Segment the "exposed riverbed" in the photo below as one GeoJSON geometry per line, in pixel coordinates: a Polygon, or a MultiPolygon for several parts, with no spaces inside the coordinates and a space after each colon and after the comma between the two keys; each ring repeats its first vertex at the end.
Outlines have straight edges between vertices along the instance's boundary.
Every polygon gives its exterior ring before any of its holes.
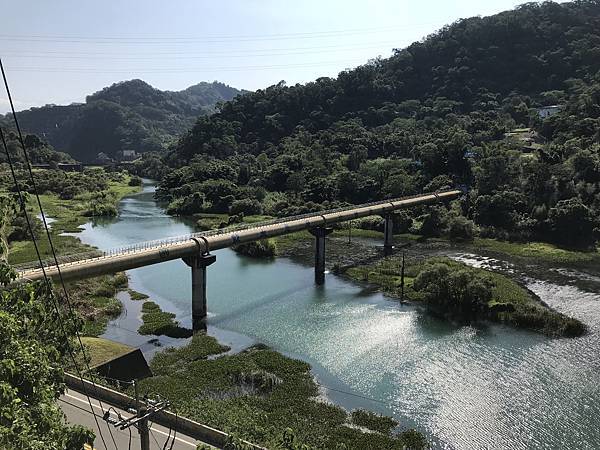
{"type": "MultiPolygon", "coordinates": [[[[422,314],[414,307],[401,304],[329,273],[324,287],[314,286],[312,268],[283,258],[268,262],[241,257],[229,249],[217,251],[217,262],[208,269],[208,333],[237,350],[260,341],[279,351],[311,363],[318,381],[332,389],[323,390],[329,399],[349,409],[361,407],[395,416],[403,426],[414,426],[432,438],[436,447],[465,449],[482,448],[528,449],[535,448],[600,448],[600,278],[580,272],[557,267],[541,271],[526,265],[484,257],[458,249],[434,251],[466,262],[512,273],[551,307],[582,320],[591,328],[589,334],[577,339],[554,339],[493,324],[485,329],[453,326],[422,314]]],[[[181,220],[167,216],[153,200],[153,186],[145,185],[142,193],[123,199],[117,220],[87,225],[79,237],[85,242],[105,250],[137,242],[188,233],[192,228],[181,220]]],[[[129,271],[130,287],[149,295],[163,310],[174,312],[183,326],[191,326],[191,285],[189,269],[181,260],[129,271]]],[[[125,314],[109,324],[105,337],[141,347],[148,357],[165,345],[178,345],[186,341],[137,335],[141,302],[129,300],[124,293],[125,314]]]]}

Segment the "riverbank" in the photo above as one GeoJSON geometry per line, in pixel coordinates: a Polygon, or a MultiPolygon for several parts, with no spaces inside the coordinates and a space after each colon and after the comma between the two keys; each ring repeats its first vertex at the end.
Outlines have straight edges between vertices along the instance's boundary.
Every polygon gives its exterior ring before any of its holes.
{"type": "Polygon", "coordinates": [[[291,448],[284,445],[284,433],[298,445],[307,445],[311,448],[342,448],[362,450],[367,448],[406,449],[423,449],[428,447],[423,435],[413,430],[395,431],[397,424],[393,419],[362,411],[350,413],[339,407],[322,400],[319,387],[310,371],[310,365],[305,362],[287,357],[262,345],[257,345],[235,354],[223,355],[229,348],[211,337],[199,332],[187,346],[177,349],[168,349],[157,354],[150,363],[154,376],[140,381],[139,388],[141,393],[159,394],[170,401],[179,414],[222,430],[233,435],[273,449],[291,448]]]}
{"type": "MultiPolygon", "coordinates": [[[[58,194],[50,193],[39,195],[49,226],[49,230],[57,256],[95,251],[95,247],[84,244],[75,234],[81,231],[81,226],[90,221],[90,205],[101,194],[103,203],[116,210],[122,198],[140,191],[142,187],[129,185],[131,177],[125,173],[115,174],[108,174],[98,171],[94,176],[106,178],[106,190],[98,192],[84,192],[69,199],[61,198],[58,194]]],[[[127,289],[128,280],[125,274],[106,275],[90,279],[75,281],[66,284],[72,306],[79,312],[84,321],[83,332],[84,336],[98,336],[103,333],[109,320],[118,316],[122,310],[121,302],[116,298],[117,293],[127,289]]],[[[9,248],[9,263],[15,265],[37,261],[37,255],[32,240],[11,241],[9,248]]],[[[29,196],[28,209],[30,216],[37,224],[37,243],[42,259],[52,259],[52,252],[40,219],[40,212],[35,196],[29,196]]]]}
{"type": "MultiPolygon", "coordinates": [[[[531,270],[532,264],[506,268],[519,272],[519,280],[552,307],[590,323],[591,333],[577,339],[547,339],[539,334],[493,325],[486,327],[458,326],[418,312],[417,308],[391,301],[376,291],[340,277],[328,275],[325,286],[313,286],[313,241],[311,237],[302,242],[306,250],[290,259],[263,260],[243,257],[228,249],[216,251],[217,263],[208,269],[208,334],[231,347],[236,354],[258,342],[264,342],[280,354],[309,363],[321,397],[326,398],[350,412],[363,408],[393,417],[404,428],[414,428],[424,433],[435,448],[450,447],[460,449],[497,447],[518,448],[533,439],[545,447],[593,445],[599,436],[581,433],[598,429],[593,364],[597,350],[597,307],[599,282],[592,280],[580,289],[570,280],[583,275],[573,272],[557,277],[531,270]]],[[[143,240],[191,233],[190,222],[167,216],[152,198],[152,190],[146,185],[143,194],[127,198],[121,204],[120,219],[96,226],[86,226],[81,239],[104,250],[143,240]]],[[[166,312],[172,312],[183,326],[191,326],[189,268],[179,260],[129,271],[130,287],[146,294],[166,312]]],[[[150,358],[164,347],[185,345],[186,340],[132,334],[140,325],[142,303],[120,295],[128,311],[111,323],[105,336],[138,347],[150,358]]],[[[341,230],[327,241],[328,264],[352,262],[352,255],[381,259],[381,241],[352,235],[352,245],[347,245],[347,230],[341,230]]],[[[211,394],[193,381],[203,376],[195,370],[182,378],[198,396],[211,394]]],[[[346,419],[351,428],[372,420],[356,412],[355,419],[346,419]]],[[[254,414],[253,401],[238,397],[242,410],[254,414]]],[[[231,421],[230,428],[241,418],[218,411],[220,421],[231,421]]],[[[432,257],[448,251],[430,241],[424,248],[432,247],[432,257]]],[[[496,267],[504,262],[482,258],[482,263],[496,267]]],[[[476,255],[463,255],[471,265],[477,265],[476,255]]],[[[220,353],[207,357],[206,362],[228,356],[220,353]]],[[[165,384],[179,383],[179,378],[165,378],[165,384]]],[[[377,426],[384,430],[387,422],[383,421],[377,426]]],[[[216,372],[231,366],[216,366],[216,372]]],[[[458,245],[452,253],[461,255],[458,245]]]]}
{"type": "MultiPolygon", "coordinates": [[[[402,234],[393,236],[398,247],[410,247],[410,256],[405,267],[406,275],[403,296],[400,285],[401,255],[386,257],[381,248],[374,245],[360,245],[361,239],[383,238],[383,233],[371,230],[351,229],[335,229],[327,243],[327,265],[337,274],[364,285],[374,287],[390,297],[423,305],[423,295],[413,289],[413,282],[428,259],[422,255],[434,249],[440,254],[455,249],[457,245],[444,238],[426,238],[412,234],[402,234]]],[[[569,317],[552,309],[531,292],[507,275],[488,270],[470,267],[447,259],[443,263],[450,264],[454,270],[467,270],[472,277],[482,276],[494,286],[492,290],[493,299],[478,311],[476,321],[493,321],[555,337],[574,337],[583,335],[588,328],[579,320],[569,317]]],[[[598,252],[583,252],[561,249],[550,244],[533,242],[525,244],[510,243],[489,239],[477,238],[471,243],[461,243],[459,248],[481,254],[517,258],[527,261],[541,262],[547,265],[561,264],[579,268],[600,260],[598,252]]],[[[279,256],[289,257],[303,264],[312,264],[312,247],[314,239],[308,232],[304,232],[276,238],[275,243],[279,256]]]]}

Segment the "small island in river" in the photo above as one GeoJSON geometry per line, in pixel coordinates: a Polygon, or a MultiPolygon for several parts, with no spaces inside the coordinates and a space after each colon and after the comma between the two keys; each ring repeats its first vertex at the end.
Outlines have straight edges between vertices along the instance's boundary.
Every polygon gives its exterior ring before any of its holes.
{"type": "Polygon", "coordinates": [[[428,311],[436,316],[461,323],[474,323],[488,320],[503,323],[557,337],[574,337],[583,335],[587,329],[586,325],[577,319],[569,317],[552,309],[539,300],[534,294],[509,277],[499,273],[473,267],[446,257],[436,257],[406,261],[402,278],[402,258],[399,254],[372,263],[348,268],[343,274],[356,281],[369,283],[376,286],[389,296],[424,305],[428,311]]]}

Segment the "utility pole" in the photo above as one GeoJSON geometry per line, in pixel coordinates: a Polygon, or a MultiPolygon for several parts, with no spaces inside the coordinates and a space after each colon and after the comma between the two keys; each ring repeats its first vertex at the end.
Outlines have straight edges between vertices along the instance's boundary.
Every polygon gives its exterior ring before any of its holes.
{"type": "Polygon", "coordinates": [[[404,288],[405,268],[405,253],[403,250],[402,255],[401,275],[401,301],[404,301],[404,288]]]}
{"type": "Polygon", "coordinates": [[[147,415],[148,411],[145,405],[139,408],[138,411],[137,417],[142,419],[141,420],[138,425],[138,429],[140,437],[141,450],[150,450],[149,432],[147,415]]]}
{"type": "Polygon", "coordinates": [[[150,450],[149,431],[148,421],[150,417],[165,409],[170,405],[168,401],[154,401],[146,398],[146,401],[141,402],[139,398],[138,387],[135,379],[133,383],[135,394],[135,411],[128,410],[136,414],[128,418],[122,417],[120,413],[115,411],[116,417],[111,416],[110,410],[105,412],[104,419],[107,423],[111,424],[116,428],[123,430],[127,429],[131,427],[137,428],[140,436],[141,450],[150,450]]]}
{"type": "Polygon", "coordinates": [[[352,225],[352,221],[348,221],[348,243],[351,243],[351,235],[352,225]]]}

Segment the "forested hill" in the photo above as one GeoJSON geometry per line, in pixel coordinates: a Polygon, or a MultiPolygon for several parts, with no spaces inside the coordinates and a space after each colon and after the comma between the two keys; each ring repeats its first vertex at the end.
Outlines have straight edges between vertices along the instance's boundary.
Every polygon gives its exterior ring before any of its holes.
{"type": "MultiPolygon", "coordinates": [[[[165,160],[171,169],[162,168],[155,158],[144,162],[141,167],[165,175],[156,195],[172,203],[169,211],[189,214],[203,211],[287,215],[346,202],[359,203],[465,183],[471,190],[469,209],[461,211],[478,224],[482,234],[520,239],[545,239],[569,245],[589,246],[596,238],[600,216],[600,0],[581,0],[569,3],[529,3],[491,17],[462,19],[385,59],[377,59],[355,69],[342,72],[337,78],[322,78],[304,85],[286,86],[284,82],[228,101],[215,115],[200,117],[194,127],[181,138],[165,160]],[[536,107],[558,104],[558,113],[543,119],[536,107]],[[511,129],[532,127],[510,134],[511,129]]],[[[424,233],[449,228],[459,211],[446,216],[440,211],[412,222],[424,233]]]]}
{"type": "Polygon", "coordinates": [[[98,153],[102,152],[111,157],[115,157],[124,150],[133,150],[137,152],[160,151],[170,144],[181,134],[192,126],[197,116],[213,112],[217,102],[230,100],[243,92],[219,82],[207,83],[203,82],[178,92],[158,90],[141,80],[132,80],[114,84],[87,97],[85,104],[76,104],[65,106],[49,105],[20,112],[19,117],[23,129],[42,137],[59,150],[67,152],[77,159],[86,162],[94,161],[98,153]]]}
{"type": "MultiPolygon", "coordinates": [[[[548,2],[541,4],[529,3],[512,10],[488,17],[463,19],[404,49],[396,50],[394,57],[372,61],[355,69],[340,73],[337,79],[323,78],[311,83],[287,87],[282,83],[227,103],[220,113],[200,120],[189,135],[182,139],[177,149],[178,156],[185,159],[199,152],[222,156],[238,151],[258,153],[295,132],[298,125],[310,132],[329,128],[336,122],[356,118],[369,127],[384,125],[398,118],[413,118],[424,106],[435,115],[493,110],[521,94],[526,106],[544,103],[543,92],[566,89],[565,80],[572,78],[589,79],[600,70],[600,2],[596,0],[584,0],[565,4],[548,2]]],[[[381,142],[375,143],[381,149],[381,142]]]]}

